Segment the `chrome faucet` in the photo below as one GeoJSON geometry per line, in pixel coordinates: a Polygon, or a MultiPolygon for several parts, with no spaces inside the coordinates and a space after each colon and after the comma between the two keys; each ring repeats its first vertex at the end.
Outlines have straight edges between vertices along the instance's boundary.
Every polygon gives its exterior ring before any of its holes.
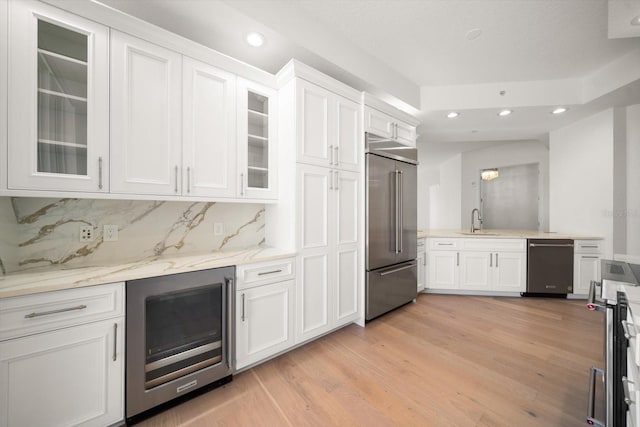
{"type": "Polygon", "coordinates": [[[478,230],[482,229],[483,220],[481,216],[480,212],[478,208],[474,208],[471,213],[471,233],[473,233],[478,230]],[[477,211],[477,216],[480,227],[478,228],[475,227],[474,217],[474,213],[476,213],[477,211]]]}

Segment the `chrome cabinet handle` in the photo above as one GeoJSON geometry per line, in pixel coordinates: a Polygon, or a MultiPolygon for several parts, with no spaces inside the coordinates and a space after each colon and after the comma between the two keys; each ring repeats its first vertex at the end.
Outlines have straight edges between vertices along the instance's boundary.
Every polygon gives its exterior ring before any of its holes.
{"type": "Polygon", "coordinates": [[[630,394],[629,388],[629,384],[634,384],[633,382],[629,380],[626,376],[623,376],[622,379],[623,386],[624,400],[625,404],[629,405],[635,402],[631,399],[630,394]]]}
{"type": "Polygon", "coordinates": [[[333,190],[334,188],[334,182],[333,184],[334,179],[334,175],[332,170],[331,170],[328,178],[329,182],[329,190],[333,190]]]}
{"type": "Polygon", "coordinates": [[[335,175],[334,189],[337,190],[339,190],[339,171],[335,170],[337,171],[334,171],[335,175]]]}
{"type": "Polygon", "coordinates": [[[598,248],[598,245],[579,245],[581,249],[582,248],[598,248]]]}
{"type": "Polygon", "coordinates": [[[102,175],[103,171],[103,161],[102,157],[99,157],[98,160],[98,185],[99,189],[102,189],[103,187],[103,179],[102,175]]]}
{"type": "Polygon", "coordinates": [[[634,326],[634,324],[632,323],[627,322],[626,320],[622,320],[621,323],[624,333],[624,337],[628,340],[632,338],[636,338],[636,334],[635,333],[632,335],[629,328],[629,325],[634,326]]]}
{"type": "Polygon", "coordinates": [[[598,259],[601,257],[597,256],[584,256],[584,255],[580,257],[583,259],[598,259]]]}
{"type": "Polygon", "coordinates": [[[246,319],[245,310],[245,293],[241,294],[242,304],[242,310],[241,319],[243,323],[246,319]]]}
{"type": "Polygon", "coordinates": [[[38,317],[55,314],[72,311],[85,309],[88,307],[87,306],[83,304],[77,306],[61,309],[42,312],[35,312],[28,314],[23,317],[27,318],[33,318],[38,317]]]}
{"type": "Polygon", "coordinates": [[[116,361],[117,359],[117,323],[114,323],[114,337],[113,356],[113,361],[116,361]]]}
{"type": "Polygon", "coordinates": [[[329,157],[330,165],[334,165],[334,154],[333,145],[330,145],[329,148],[329,157]]]}
{"type": "Polygon", "coordinates": [[[189,167],[187,167],[187,193],[190,193],[191,181],[191,168],[189,167]]]}
{"type": "Polygon", "coordinates": [[[258,275],[259,276],[264,275],[277,273],[282,272],[282,269],[276,269],[278,270],[274,270],[265,272],[261,272],[257,273],[258,275]]]}
{"type": "Polygon", "coordinates": [[[437,243],[438,246],[453,246],[453,243],[437,243]]]}
{"type": "Polygon", "coordinates": [[[175,173],[175,184],[174,191],[177,195],[178,191],[178,166],[176,165],[174,169],[175,173]]]}
{"type": "Polygon", "coordinates": [[[498,259],[499,261],[498,256],[500,254],[496,253],[495,262],[495,266],[497,269],[499,265],[498,263],[498,259]]]}
{"type": "Polygon", "coordinates": [[[334,146],[335,154],[335,165],[338,166],[339,164],[339,146],[334,146]]]}
{"type": "Polygon", "coordinates": [[[492,267],[493,254],[491,252],[490,255],[490,267],[492,267]]]}
{"type": "Polygon", "coordinates": [[[457,252],[456,257],[456,265],[459,266],[460,264],[460,254],[461,253],[457,252]]]}
{"type": "Polygon", "coordinates": [[[240,195],[243,196],[244,196],[244,173],[241,173],[240,176],[240,195]]]}

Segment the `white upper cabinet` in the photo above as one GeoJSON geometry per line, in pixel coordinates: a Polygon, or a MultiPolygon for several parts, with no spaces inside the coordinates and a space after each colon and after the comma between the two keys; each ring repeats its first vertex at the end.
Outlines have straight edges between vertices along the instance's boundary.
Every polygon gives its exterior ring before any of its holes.
{"type": "Polygon", "coordinates": [[[276,113],[277,109],[276,100],[277,91],[238,77],[237,88],[237,112],[238,122],[237,129],[238,181],[237,195],[242,198],[265,199],[277,199],[276,160],[277,139],[276,124],[276,113]]]}
{"type": "Polygon", "coordinates": [[[111,152],[113,160],[111,171],[111,192],[159,195],[179,195],[181,191],[181,179],[182,172],[181,145],[182,59],[180,54],[126,34],[111,30],[111,152]]]}
{"type": "Polygon", "coordinates": [[[236,197],[236,80],[235,75],[188,57],[183,57],[183,109],[182,186],[183,195],[211,197],[236,197]]]}
{"type": "Polygon", "coordinates": [[[90,21],[38,2],[14,1],[9,4],[10,11],[8,89],[9,104],[8,129],[8,189],[53,190],[91,192],[107,192],[109,180],[109,155],[108,28],[90,21]]]}
{"type": "Polygon", "coordinates": [[[359,171],[363,150],[360,146],[361,137],[360,122],[360,105],[350,100],[302,79],[297,79],[297,113],[298,117],[297,138],[298,142],[297,161],[301,163],[337,168],[345,170],[359,171]]]}
{"type": "Polygon", "coordinates": [[[394,140],[406,146],[416,146],[417,130],[416,126],[365,104],[364,111],[364,122],[365,132],[369,132],[380,136],[394,140]]]}

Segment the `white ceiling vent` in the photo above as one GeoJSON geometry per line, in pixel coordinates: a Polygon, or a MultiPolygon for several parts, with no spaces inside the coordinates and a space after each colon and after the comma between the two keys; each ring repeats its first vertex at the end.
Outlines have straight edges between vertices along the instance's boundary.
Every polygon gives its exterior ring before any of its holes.
{"type": "Polygon", "coordinates": [[[637,23],[640,18],[640,0],[608,0],[608,38],[619,38],[640,37],[640,25],[637,23]]]}

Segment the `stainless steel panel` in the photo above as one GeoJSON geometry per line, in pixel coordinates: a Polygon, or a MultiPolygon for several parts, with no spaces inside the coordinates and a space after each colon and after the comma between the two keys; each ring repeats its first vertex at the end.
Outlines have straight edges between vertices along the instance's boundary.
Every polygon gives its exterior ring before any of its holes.
{"type": "Polygon", "coordinates": [[[416,148],[403,145],[392,139],[382,137],[369,133],[365,133],[365,153],[373,153],[383,157],[398,160],[417,165],[418,163],[417,159],[418,153],[416,148]]]}
{"type": "Polygon", "coordinates": [[[417,264],[414,260],[410,262],[367,272],[366,279],[366,308],[365,319],[370,320],[376,317],[411,301],[417,297],[417,264]]]}
{"type": "Polygon", "coordinates": [[[605,425],[609,426],[613,426],[613,420],[614,412],[613,407],[614,373],[614,361],[613,356],[614,340],[613,309],[607,306],[605,320],[605,375],[606,417],[605,425]]]}
{"type": "Polygon", "coordinates": [[[397,161],[395,166],[400,172],[401,186],[400,184],[401,194],[400,200],[401,204],[401,228],[400,232],[401,236],[401,250],[396,257],[396,263],[409,261],[417,258],[417,166],[397,161]]]}
{"type": "Polygon", "coordinates": [[[395,161],[390,159],[371,154],[366,154],[366,174],[367,184],[366,193],[367,213],[366,220],[367,224],[366,243],[366,270],[372,270],[396,263],[395,247],[397,238],[396,231],[395,179],[395,161]]]}

